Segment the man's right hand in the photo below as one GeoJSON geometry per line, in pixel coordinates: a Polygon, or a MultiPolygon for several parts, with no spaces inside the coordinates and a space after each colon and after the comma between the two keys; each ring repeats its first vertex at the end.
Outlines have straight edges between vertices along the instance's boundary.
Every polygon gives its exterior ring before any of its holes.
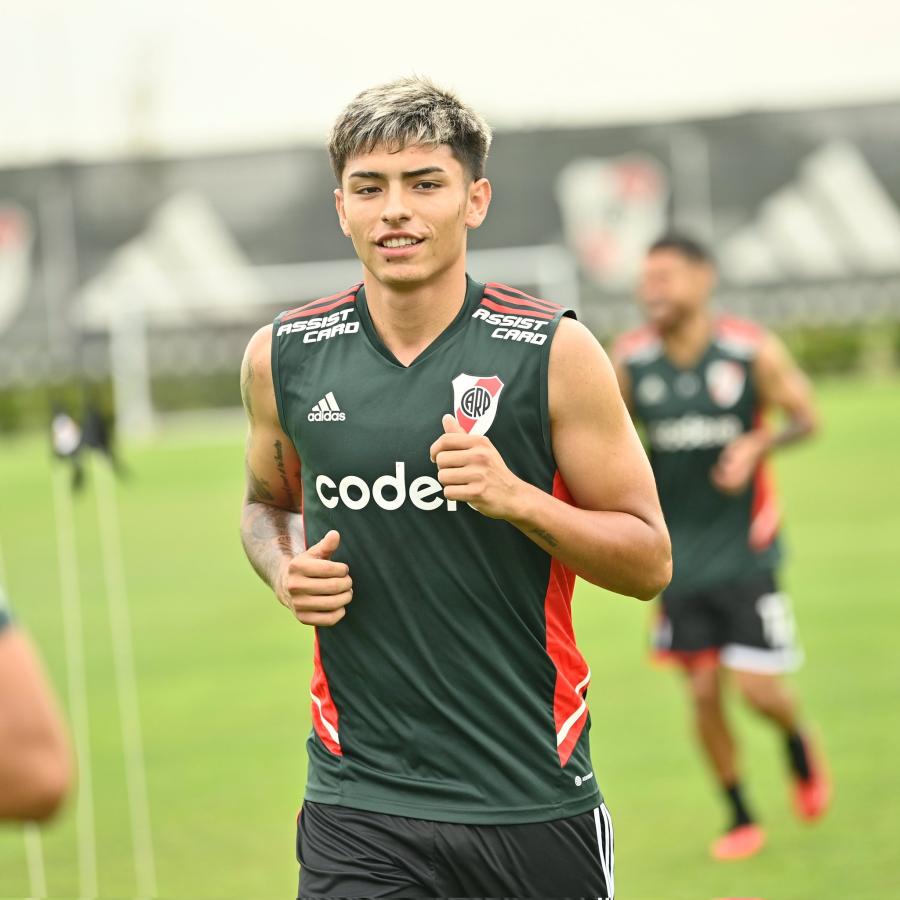
{"type": "Polygon", "coordinates": [[[331,557],[340,544],[340,534],[335,530],[330,530],[318,543],[284,563],[280,572],[276,594],[280,602],[291,610],[299,621],[305,624],[322,627],[330,627],[340,621],[346,613],[346,607],[352,599],[352,580],[349,575],[349,567],[344,563],[332,561],[331,557]]]}

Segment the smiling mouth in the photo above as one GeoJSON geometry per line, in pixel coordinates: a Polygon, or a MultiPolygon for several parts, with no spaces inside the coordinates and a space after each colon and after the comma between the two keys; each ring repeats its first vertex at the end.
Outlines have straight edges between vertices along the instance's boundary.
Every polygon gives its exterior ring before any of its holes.
{"type": "Polygon", "coordinates": [[[389,238],[378,242],[378,246],[393,249],[416,245],[422,242],[422,240],[409,237],[401,237],[399,238],[389,238]]]}

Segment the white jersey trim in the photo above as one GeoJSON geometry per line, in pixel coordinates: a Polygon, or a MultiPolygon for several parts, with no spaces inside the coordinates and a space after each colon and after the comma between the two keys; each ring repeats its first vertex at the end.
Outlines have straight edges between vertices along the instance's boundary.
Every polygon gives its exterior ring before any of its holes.
{"type": "MultiPolygon", "coordinates": [[[[580,705],[572,715],[565,721],[557,734],[556,739],[557,747],[559,747],[565,740],[572,728],[586,711],[587,708],[585,700],[582,698],[580,705]]],[[[582,690],[588,685],[591,679],[591,672],[589,668],[587,675],[575,688],[575,693],[580,695],[582,690]]]]}
{"type": "Polygon", "coordinates": [[[322,702],[311,690],[309,693],[318,711],[320,720],[327,733],[336,744],[340,746],[339,734],[333,725],[326,719],[323,711],[322,702]]]}

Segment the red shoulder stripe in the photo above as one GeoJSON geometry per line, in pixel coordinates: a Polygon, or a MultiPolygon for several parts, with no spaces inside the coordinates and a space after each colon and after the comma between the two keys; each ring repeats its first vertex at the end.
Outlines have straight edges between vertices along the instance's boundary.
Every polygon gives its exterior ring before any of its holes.
{"type": "Polygon", "coordinates": [[[549,310],[557,310],[563,307],[559,304],[534,297],[520,290],[501,283],[492,283],[487,283],[486,287],[491,288],[518,298],[523,298],[534,302],[540,304],[545,308],[549,310]]]}
{"type": "Polygon", "coordinates": [[[643,327],[627,332],[619,337],[614,346],[614,355],[620,358],[626,358],[648,347],[659,339],[657,332],[650,326],[643,327]]]}
{"type": "Polygon", "coordinates": [[[553,314],[531,310],[524,310],[520,308],[515,308],[498,304],[487,298],[484,298],[480,305],[485,306],[495,311],[520,316],[528,316],[548,320],[553,319],[553,314]]]}
{"type": "Polygon", "coordinates": [[[755,323],[738,317],[725,315],[720,317],[716,323],[716,330],[720,335],[757,344],[763,339],[764,329],[755,323]]]}
{"type": "Polygon", "coordinates": [[[295,308],[286,311],[284,318],[294,318],[307,313],[311,314],[320,304],[326,304],[332,301],[349,297],[347,296],[355,295],[362,283],[363,282],[359,282],[348,288],[329,296],[306,302],[295,308]]]}
{"type": "MultiPolygon", "coordinates": [[[[294,319],[316,315],[328,312],[339,306],[349,303],[355,303],[356,299],[355,292],[323,306],[316,306],[312,308],[308,305],[297,309],[288,314],[281,317],[281,322],[286,322],[294,319]]],[[[315,301],[321,303],[324,301],[315,301]]]]}
{"type": "Polygon", "coordinates": [[[533,314],[531,310],[539,310],[543,313],[548,314],[550,319],[562,306],[557,306],[549,307],[541,305],[537,302],[532,301],[525,299],[521,299],[504,294],[498,292],[490,289],[485,289],[485,295],[505,304],[521,305],[524,308],[520,314],[533,314]]]}

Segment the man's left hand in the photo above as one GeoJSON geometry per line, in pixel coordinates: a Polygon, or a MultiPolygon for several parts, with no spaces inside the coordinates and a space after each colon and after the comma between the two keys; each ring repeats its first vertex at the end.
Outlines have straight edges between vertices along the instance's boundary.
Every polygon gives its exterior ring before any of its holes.
{"type": "Polygon", "coordinates": [[[437,465],[439,482],[444,486],[444,496],[449,500],[465,502],[477,511],[491,518],[514,519],[517,502],[521,496],[524,483],[511,472],[495,447],[487,437],[466,433],[453,415],[445,414],[442,419],[444,434],[430,446],[430,458],[437,465]]]}
{"type": "Polygon", "coordinates": [[[724,447],[716,464],[711,471],[711,479],[715,487],[725,494],[736,495],[745,490],[753,476],[768,447],[768,434],[761,430],[754,430],[740,436],[724,447]]]}

